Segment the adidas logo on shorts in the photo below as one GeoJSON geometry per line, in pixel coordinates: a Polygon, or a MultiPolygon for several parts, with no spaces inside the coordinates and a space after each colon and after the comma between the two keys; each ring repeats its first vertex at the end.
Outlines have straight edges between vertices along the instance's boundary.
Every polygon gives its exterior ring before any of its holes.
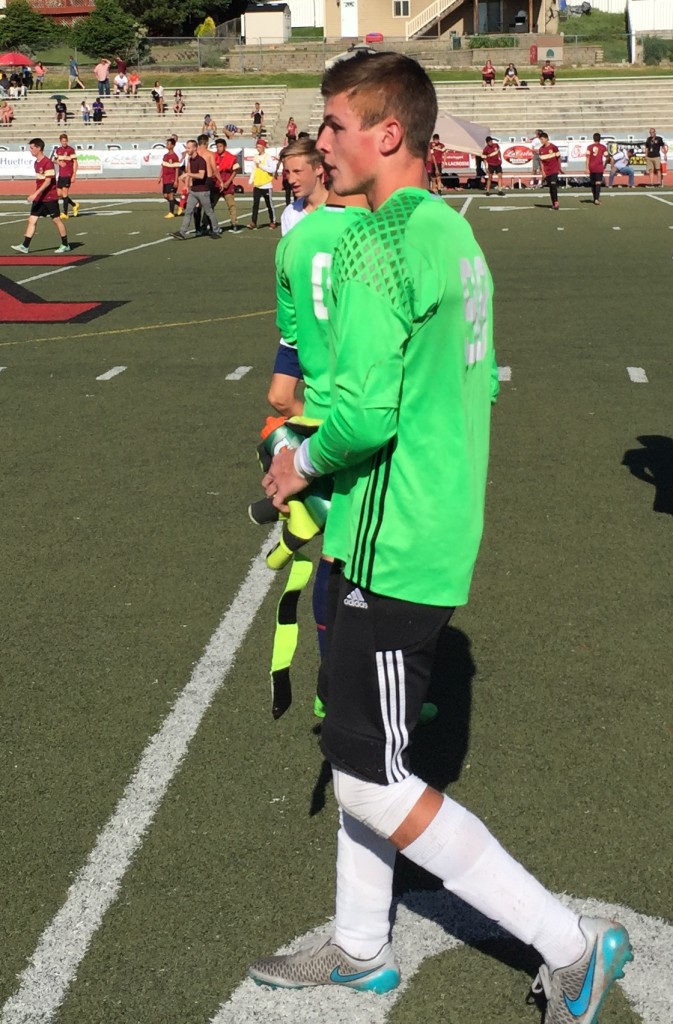
{"type": "Polygon", "coordinates": [[[368,605],[364,598],[360,589],[355,587],[346,597],[343,602],[345,606],[362,609],[368,609],[368,605]]]}

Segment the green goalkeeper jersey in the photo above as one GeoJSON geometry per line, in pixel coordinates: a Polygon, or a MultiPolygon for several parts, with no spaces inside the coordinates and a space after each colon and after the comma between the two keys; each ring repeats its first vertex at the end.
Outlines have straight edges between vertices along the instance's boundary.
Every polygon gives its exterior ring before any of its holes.
{"type": "Polygon", "coordinates": [[[317,473],[335,473],[335,490],[326,530],[325,551],[345,561],[347,578],[377,593],[417,603],[452,606],[466,603],[482,532],[488,455],[493,357],[492,322],[492,278],[469,224],[439,199],[420,189],[406,188],[395,192],[375,213],[353,225],[338,241],[332,267],[330,376],[332,395],[330,413],[309,443],[309,455],[317,473]]]}
{"type": "Polygon", "coordinates": [[[328,311],[326,303],[329,292],[332,261],[335,245],[343,232],[357,221],[372,215],[362,208],[324,205],[304,218],[283,237],[276,250],[277,323],[282,336],[282,344],[295,347],[304,380],[304,416],[324,420],[330,407],[328,311]]]}

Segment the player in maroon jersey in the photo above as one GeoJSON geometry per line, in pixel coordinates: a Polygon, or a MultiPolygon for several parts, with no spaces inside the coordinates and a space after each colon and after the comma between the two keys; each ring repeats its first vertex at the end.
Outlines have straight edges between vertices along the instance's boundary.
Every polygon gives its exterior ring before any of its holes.
{"type": "Polygon", "coordinates": [[[55,149],[52,155],[57,171],[57,187],[58,197],[62,200],[63,208],[61,219],[68,219],[68,206],[72,207],[72,215],[76,217],[79,211],[79,204],[70,198],[69,191],[75,181],[78,167],[78,163],[75,149],[69,145],[68,136],[65,132],[59,136],[59,145],[55,149]]]}
{"type": "Polygon", "coordinates": [[[606,164],[609,158],[607,147],[601,141],[601,135],[598,133],[593,133],[593,143],[589,145],[586,155],[587,167],[587,171],[590,177],[594,205],[600,205],[600,199],[601,187],[603,183],[603,177],[606,164]]]}
{"type": "Polygon", "coordinates": [[[557,146],[549,140],[549,135],[545,132],[538,133],[542,143],[539,152],[539,156],[546,185],[549,189],[553,210],[559,211],[558,192],[558,176],[561,172],[561,163],[560,152],[557,146]]]}
{"type": "Polygon", "coordinates": [[[10,248],[27,256],[39,217],[50,217],[60,237],[61,245],[55,250],[56,254],[65,254],[71,251],[68,241],[66,229],[60,218],[56,180],[56,174],[54,163],[44,155],[44,141],[40,137],[29,140],[29,148],[35,160],[36,188],[27,198],[31,205],[23,243],[10,248]]]}
{"type": "Polygon", "coordinates": [[[169,212],[165,215],[165,219],[175,218],[175,200],[181,160],[175,151],[175,140],[170,136],[166,141],[166,153],[163,154],[160,173],[158,181],[162,186],[162,191],[169,205],[169,212]]]}
{"type": "Polygon", "coordinates": [[[486,195],[490,193],[494,177],[498,183],[498,195],[504,195],[503,182],[502,155],[499,144],[490,136],[486,136],[485,140],[486,144],[482,152],[482,159],[486,161],[487,176],[486,195]]]}
{"type": "Polygon", "coordinates": [[[426,167],[431,185],[431,190],[440,196],[442,189],[442,178],[443,156],[446,148],[440,140],[439,134],[435,133],[432,137],[429,147],[426,167]]]}

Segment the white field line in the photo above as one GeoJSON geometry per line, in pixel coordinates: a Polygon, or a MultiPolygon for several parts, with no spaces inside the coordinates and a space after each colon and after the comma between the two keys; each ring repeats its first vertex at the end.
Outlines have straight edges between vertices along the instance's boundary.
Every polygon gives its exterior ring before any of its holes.
{"type": "Polygon", "coordinates": [[[648,379],[644,369],[640,367],[627,367],[627,372],[630,379],[633,383],[648,383],[648,379]]]}
{"type": "MultiPolygon", "coordinates": [[[[112,258],[140,250],[170,241],[176,241],[167,235],[167,236],[144,243],[113,252],[109,254],[112,258]]],[[[69,270],[73,270],[79,267],[89,265],[88,264],[72,264],[20,280],[16,283],[22,285],[69,270]]],[[[251,214],[245,213],[238,218],[239,222],[251,214]]]]}
{"type": "MultiPolygon", "coordinates": [[[[319,1020],[335,1024],[385,1024],[393,1015],[395,1005],[408,988],[424,960],[493,938],[506,940],[508,934],[445,891],[408,892],[397,906],[393,936],[394,948],[402,969],[401,986],[386,995],[363,993],[354,998],[353,993],[337,985],[313,989],[296,990],[259,988],[249,979],[242,982],[211,1020],[211,1024],[313,1024],[319,1020]]],[[[581,899],[563,894],[558,898],[577,913],[616,918],[628,928],[635,956],[634,962],[627,965],[624,980],[618,983],[630,1006],[645,1024],[669,1024],[673,1018],[673,989],[670,976],[670,952],[673,941],[673,926],[659,918],[642,915],[625,906],[607,904],[591,899],[581,899]]],[[[318,933],[329,933],[331,922],[327,923],[280,949],[279,953],[294,951],[304,939],[318,933]]]]}
{"type": "Polygon", "coordinates": [[[498,366],[498,380],[501,382],[507,382],[511,381],[512,377],[512,372],[511,367],[507,366],[498,366]]]}
{"type": "Polygon", "coordinates": [[[96,377],[96,381],[108,381],[115,377],[124,372],[128,368],[125,366],[116,366],[96,377]]]}
{"type": "MultiPolygon", "coordinates": [[[[0,227],[11,226],[18,224],[25,224],[28,215],[27,213],[23,216],[11,221],[0,220],[0,227]]],[[[87,207],[86,212],[87,214],[94,213],[94,214],[99,212],[99,207],[93,208],[87,207]]],[[[25,207],[26,205],[26,200],[21,200],[18,202],[25,207]]],[[[10,216],[13,214],[0,214],[0,218],[10,216]]],[[[104,205],[108,206],[112,204],[109,202],[104,205]]],[[[104,207],[100,207],[101,213],[104,207]]]]}
{"type": "Polygon", "coordinates": [[[6,370],[8,368],[4,366],[0,366],[0,372],[2,372],[6,370]]]}
{"type": "Polygon", "coordinates": [[[465,200],[459,211],[459,214],[464,217],[465,216],[470,205],[472,203],[473,197],[469,195],[465,200]]]}
{"type": "Polygon", "coordinates": [[[658,202],[660,202],[673,207],[673,201],[663,198],[663,196],[653,194],[648,192],[646,193],[647,197],[658,202]]]}
{"type": "Polygon", "coordinates": [[[240,366],[234,371],[226,375],[225,380],[239,380],[249,372],[253,368],[250,366],[240,366]]]}
{"type": "Polygon", "coordinates": [[[36,281],[46,277],[72,270],[78,265],[74,264],[67,264],[69,265],[59,267],[55,269],[20,280],[18,284],[22,285],[36,281]]]}
{"type": "Polygon", "coordinates": [[[1,1024],[45,1024],[53,1020],[105,914],[117,897],[122,880],[174,777],[205,714],[234,664],[235,658],[262,601],[275,575],[267,569],[265,559],[270,543],[278,535],[276,527],[271,535],[267,534],[240,587],[166,719],[145,748],[135,773],[127,785],[113,814],[99,835],[95,846],[70,887],[64,904],[42,934],[30,962],[21,975],[19,989],[5,1002],[0,1019],[1,1024]]]}

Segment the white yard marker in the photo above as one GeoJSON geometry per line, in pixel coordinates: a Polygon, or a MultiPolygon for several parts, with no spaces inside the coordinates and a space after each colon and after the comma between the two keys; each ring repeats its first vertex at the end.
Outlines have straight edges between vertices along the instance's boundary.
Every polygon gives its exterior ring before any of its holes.
{"type": "Polygon", "coordinates": [[[224,378],[227,380],[239,380],[249,372],[253,368],[250,366],[239,366],[236,370],[229,374],[224,378]]]}
{"type": "Polygon", "coordinates": [[[613,230],[618,231],[619,231],[622,229],[618,226],[613,226],[613,230]]]}
{"type": "Polygon", "coordinates": [[[637,367],[627,367],[627,372],[631,381],[635,383],[648,383],[648,378],[643,368],[637,367]]]}
{"type": "Polygon", "coordinates": [[[42,934],[29,964],[21,975],[18,991],[5,1003],[0,1016],[0,1024],[46,1024],[53,1020],[107,911],[117,897],[122,880],[174,777],[205,714],[234,664],[237,653],[275,576],[266,566],[266,552],[278,537],[277,528],[266,536],[241,585],[164,723],[145,748],[136,771],[126,787],[115,810],[99,835],[85,865],[78,873],[69,890],[64,904],[42,934]]]}
{"type": "Polygon", "coordinates": [[[4,366],[0,366],[0,372],[2,372],[8,368],[4,366]]]}
{"type": "Polygon", "coordinates": [[[511,381],[512,377],[512,372],[511,367],[507,366],[498,366],[498,380],[501,382],[507,382],[511,381]]]}
{"type": "Polygon", "coordinates": [[[480,206],[479,209],[497,213],[506,212],[533,209],[533,205],[528,205],[526,206],[480,206]]]}
{"type": "Polygon", "coordinates": [[[104,373],[96,377],[96,381],[107,381],[124,372],[127,368],[126,366],[117,366],[112,368],[104,373]]]}

